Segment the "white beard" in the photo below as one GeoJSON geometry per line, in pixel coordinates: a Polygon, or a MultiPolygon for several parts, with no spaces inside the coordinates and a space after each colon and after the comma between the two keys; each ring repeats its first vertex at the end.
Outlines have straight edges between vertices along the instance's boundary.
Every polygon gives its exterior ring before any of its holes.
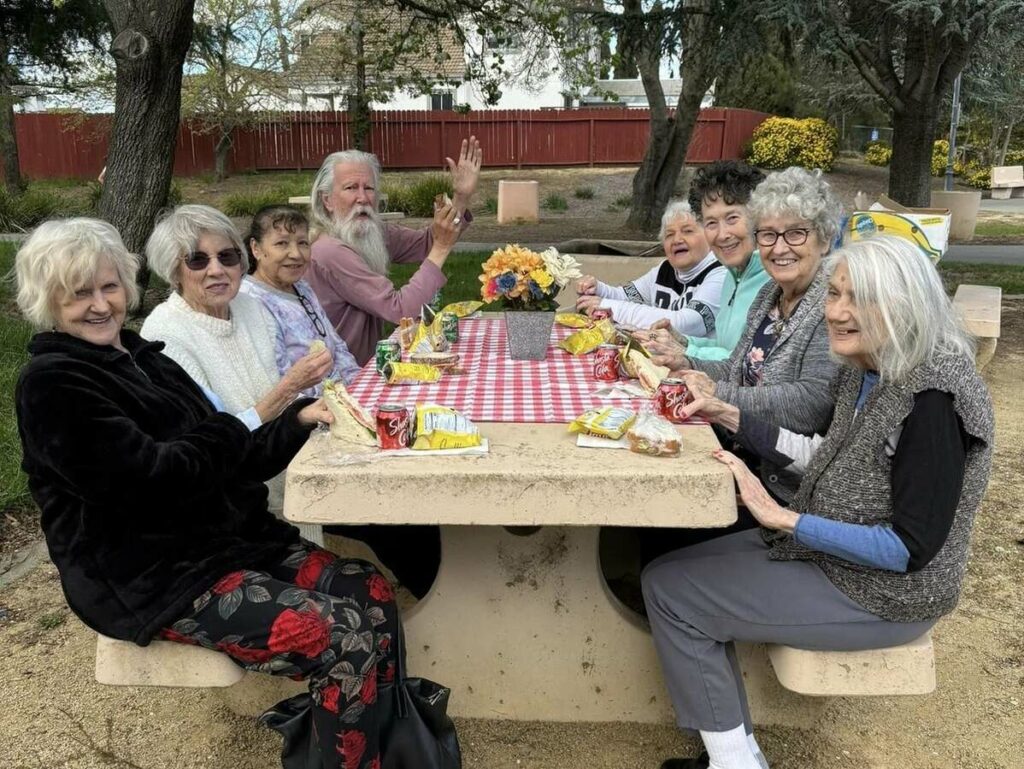
{"type": "Polygon", "coordinates": [[[362,258],[370,270],[383,276],[387,276],[390,265],[390,258],[385,245],[382,223],[376,211],[369,206],[354,206],[343,220],[333,219],[330,235],[351,248],[362,258]],[[367,214],[369,218],[356,218],[362,213],[367,214]]]}

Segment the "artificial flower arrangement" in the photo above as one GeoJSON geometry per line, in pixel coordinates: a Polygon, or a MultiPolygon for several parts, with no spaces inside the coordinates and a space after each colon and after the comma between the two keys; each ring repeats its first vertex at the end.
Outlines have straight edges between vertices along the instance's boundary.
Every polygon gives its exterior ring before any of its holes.
{"type": "Polygon", "coordinates": [[[549,248],[539,254],[517,244],[511,244],[494,251],[490,258],[482,265],[483,274],[479,278],[482,284],[481,295],[484,302],[491,303],[500,299],[507,310],[538,310],[553,311],[556,307],[555,296],[571,280],[580,278],[579,264],[572,256],[559,253],[555,248],[549,248]]]}

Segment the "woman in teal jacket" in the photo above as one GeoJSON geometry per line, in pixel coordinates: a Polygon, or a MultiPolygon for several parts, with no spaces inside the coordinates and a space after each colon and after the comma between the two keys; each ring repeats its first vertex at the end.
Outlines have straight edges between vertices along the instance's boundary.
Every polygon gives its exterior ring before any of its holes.
{"type": "Polygon", "coordinates": [[[745,329],[748,311],[755,297],[769,278],[755,252],[753,229],[746,205],[754,188],[765,178],[762,172],[740,161],[718,161],[698,170],[691,185],[689,199],[692,209],[699,214],[706,238],[718,259],[727,269],[717,317],[715,335],[707,338],[685,337],[679,338],[658,323],[652,326],[650,342],[654,362],[672,369],[679,368],[684,356],[706,360],[726,360],[745,329]]]}

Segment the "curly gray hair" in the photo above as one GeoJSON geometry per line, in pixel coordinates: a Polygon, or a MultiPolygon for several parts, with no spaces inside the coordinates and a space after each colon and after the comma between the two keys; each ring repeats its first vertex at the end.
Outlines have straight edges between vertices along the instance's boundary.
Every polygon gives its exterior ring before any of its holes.
{"type": "Polygon", "coordinates": [[[790,216],[807,220],[823,244],[830,245],[836,241],[840,230],[840,221],[843,213],[841,204],[820,170],[808,171],[799,167],[791,167],[770,174],[755,188],[749,200],[748,207],[752,220],[756,223],[765,218],[790,216]]]}
{"type": "Polygon", "coordinates": [[[664,240],[668,225],[677,218],[691,218],[698,221],[689,202],[679,199],[674,199],[669,201],[663,214],[661,221],[659,232],[659,240],[664,240]]]}
{"type": "Polygon", "coordinates": [[[209,206],[192,204],[178,206],[163,216],[157,223],[145,246],[146,256],[150,270],[176,289],[180,287],[180,272],[183,266],[182,258],[195,248],[201,236],[205,233],[220,235],[230,241],[242,253],[242,269],[244,275],[248,270],[248,255],[237,229],[225,214],[209,206]]]}

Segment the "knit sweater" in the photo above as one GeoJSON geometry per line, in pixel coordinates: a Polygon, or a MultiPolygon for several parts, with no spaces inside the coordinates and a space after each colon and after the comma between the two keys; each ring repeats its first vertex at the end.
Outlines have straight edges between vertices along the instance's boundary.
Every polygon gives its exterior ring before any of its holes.
{"type": "Polygon", "coordinates": [[[750,307],[761,289],[770,280],[756,250],[741,271],[728,267],[721,288],[721,294],[716,315],[715,333],[707,337],[689,337],[686,352],[689,358],[697,360],[727,360],[744,332],[750,307]]]}
{"type": "MultiPolygon", "coordinates": [[[[782,290],[774,281],[764,285],[751,307],[745,331],[729,359],[724,361],[689,360],[694,369],[703,371],[716,381],[715,396],[758,418],[803,435],[824,434],[830,424],[833,402],[830,384],[839,366],[831,357],[823,309],[828,277],[820,268],[805,294],[764,359],[761,386],[743,385],[743,362],[755,333],[768,313],[776,305],[782,290]]],[[[783,500],[789,501],[801,481],[799,476],[766,459],[758,464],[762,480],[770,491],[783,500]]]]}
{"type": "Polygon", "coordinates": [[[809,465],[792,508],[842,522],[866,525],[891,525],[894,513],[891,480],[891,457],[880,448],[913,409],[916,393],[931,389],[949,392],[969,442],[962,488],[950,532],[939,552],[921,570],[901,573],[859,565],[837,557],[803,547],[788,534],[766,530],[763,535],[772,546],[770,557],[776,560],[808,559],[818,564],[837,588],[867,610],[890,621],[910,622],[935,619],[952,610],[957,603],[967,563],[969,539],[974,517],[988,483],[995,420],[988,392],[971,359],[960,356],[949,356],[914,370],[905,383],[879,382],[860,412],[854,410],[863,374],[852,369],[842,371],[835,384],[836,406],[831,429],[809,465]]]}
{"type": "Polygon", "coordinates": [[[215,392],[222,400],[228,411],[236,414],[252,407],[271,390],[280,379],[275,356],[276,322],[256,297],[240,293],[230,302],[230,319],[223,320],[195,311],[176,291],[153,310],[143,325],[140,333],[146,339],[164,341],[164,354],[176,361],[199,385],[215,392]]]}

